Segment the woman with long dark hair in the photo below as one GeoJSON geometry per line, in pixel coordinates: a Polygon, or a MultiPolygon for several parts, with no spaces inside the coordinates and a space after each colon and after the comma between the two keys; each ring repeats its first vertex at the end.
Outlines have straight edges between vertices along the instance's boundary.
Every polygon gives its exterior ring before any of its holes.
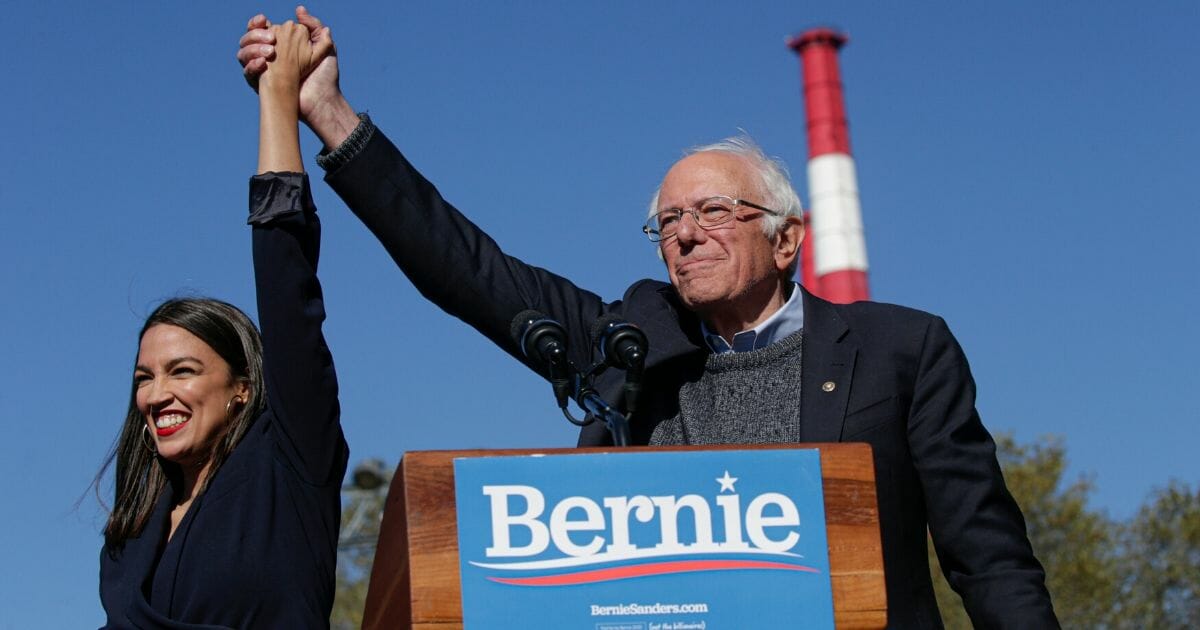
{"type": "Polygon", "coordinates": [[[259,169],[250,187],[250,215],[261,337],[248,317],[230,304],[210,299],[171,299],[157,308],[141,328],[128,413],[106,468],[115,462],[115,497],[101,554],[100,591],[109,627],[176,628],[327,627],[333,598],[341,483],[349,454],[340,426],[335,370],[321,331],[325,311],[316,275],[320,228],[303,171],[298,138],[299,83],[323,61],[333,63],[333,44],[327,29],[311,35],[307,27],[289,22],[275,27],[275,54],[259,82],[260,114],[259,169]]]}

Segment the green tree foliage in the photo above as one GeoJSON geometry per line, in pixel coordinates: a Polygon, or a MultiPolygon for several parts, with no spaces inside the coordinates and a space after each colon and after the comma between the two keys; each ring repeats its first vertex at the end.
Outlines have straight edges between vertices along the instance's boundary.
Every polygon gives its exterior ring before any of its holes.
{"type": "MultiPolygon", "coordinates": [[[[1200,628],[1200,496],[1177,482],[1156,493],[1132,520],[1126,523],[1112,521],[1104,513],[1088,509],[1087,502],[1094,485],[1088,477],[1064,485],[1066,454],[1061,438],[1047,437],[1033,444],[1019,445],[1008,435],[997,437],[998,455],[1009,488],[1023,510],[1032,547],[1047,571],[1047,585],[1063,628],[1131,629],[1136,628],[1200,628]]],[[[972,628],[961,601],[944,580],[930,544],[929,553],[937,598],[947,629],[972,628]]]]}
{"type": "Polygon", "coordinates": [[[331,619],[331,630],[350,630],[361,628],[364,608],[387,488],[384,484],[378,488],[370,490],[355,488],[344,489],[342,495],[342,511],[341,534],[339,538],[335,597],[331,619]]]}
{"type": "Polygon", "coordinates": [[[1123,533],[1122,553],[1127,566],[1114,628],[1200,629],[1200,488],[1194,491],[1178,481],[1156,492],[1123,533]]]}

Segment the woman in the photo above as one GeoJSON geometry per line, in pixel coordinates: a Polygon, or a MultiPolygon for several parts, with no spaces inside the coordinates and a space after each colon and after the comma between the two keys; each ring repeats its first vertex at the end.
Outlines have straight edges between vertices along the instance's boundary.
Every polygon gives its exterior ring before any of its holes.
{"type": "Polygon", "coordinates": [[[310,41],[307,28],[289,22],[276,27],[276,56],[259,82],[260,112],[259,174],[250,181],[253,250],[262,338],[244,313],[226,303],[204,299],[169,300],[154,311],[142,327],[129,411],[109,464],[116,462],[116,498],[106,529],[101,561],[100,595],[111,627],[196,628],[327,627],[333,596],[341,484],[349,453],[340,428],[336,376],[320,328],[325,315],[316,272],[320,231],[300,158],[297,116],[299,83],[334,48],[327,29],[310,41]]]}

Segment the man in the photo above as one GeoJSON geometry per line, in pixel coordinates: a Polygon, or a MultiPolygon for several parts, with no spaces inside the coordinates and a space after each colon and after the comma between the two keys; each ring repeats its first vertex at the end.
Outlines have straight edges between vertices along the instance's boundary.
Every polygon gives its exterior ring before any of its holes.
{"type": "MultiPolygon", "coordinates": [[[[504,254],[494,241],[446,202],[367,118],[357,116],[338,90],[336,59],[330,56],[307,80],[300,93],[302,117],[326,145],[319,162],[327,171],[326,180],[375,235],[422,294],[529,365],[509,333],[512,317],[530,308],[564,324],[575,365],[590,364],[590,326],[602,315],[615,314],[642,327],[650,341],[641,400],[630,424],[633,444],[690,444],[859,441],[871,443],[875,455],[890,627],[941,628],[925,556],[927,522],[945,573],[978,627],[1057,628],[1042,568],[1032,554],[1021,513],[1004,485],[992,441],[974,409],[974,385],[961,350],[941,318],[902,307],[871,303],[834,305],[810,295],[792,281],[803,231],[798,200],[782,169],[745,140],[735,139],[700,148],[671,167],[662,182],[644,229],[659,246],[671,283],[643,280],[632,285],[620,301],[608,302],[560,277],[504,254]]],[[[238,57],[252,83],[272,50],[265,18],[256,15],[242,39],[238,57]]],[[[595,422],[581,431],[580,446],[612,444],[605,426],[595,422]]],[[[616,401],[622,378],[610,372],[596,384],[603,398],[616,401]]],[[[330,35],[318,21],[299,8],[296,17],[319,39],[330,35]]]]}

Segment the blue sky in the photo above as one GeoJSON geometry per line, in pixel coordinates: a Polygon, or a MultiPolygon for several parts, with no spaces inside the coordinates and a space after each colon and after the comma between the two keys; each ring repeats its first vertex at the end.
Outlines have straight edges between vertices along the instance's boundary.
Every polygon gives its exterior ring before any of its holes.
{"type": "MultiPolygon", "coordinates": [[[[638,229],[651,191],[682,148],[746,130],[790,165],[804,201],[806,144],[798,62],[784,38],[811,26],[834,25],[850,34],[841,60],[865,221],[873,298],[937,312],[948,320],[972,362],[985,424],[1027,442],[1049,433],[1065,438],[1072,478],[1090,474],[1098,487],[1092,505],[1120,518],[1131,515],[1151,489],[1175,478],[1200,483],[1196,452],[1200,402],[1197,248],[1200,220],[1196,151],[1200,144],[1200,8],[1194,3],[797,3],[619,2],[603,3],[313,3],[309,8],[335,28],[345,90],[449,197],[512,253],[614,299],[636,278],[666,276],[638,229]]],[[[5,9],[9,24],[0,159],[0,280],[7,299],[0,313],[0,407],[9,436],[0,447],[7,587],[0,593],[0,627],[87,627],[103,620],[96,593],[102,510],[86,491],[123,417],[139,323],[158,300],[179,294],[211,294],[255,312],[244,199],[255,164],[257,109],[232,57],[245,20],[258,9],[284,20],[292,5],[273,2],[197,9],[187,4],[18,3],[5,9]]],[[[321,273],[329,316],[326,332],[339,369],[345,427],[355,460],[437,448],[570,446],[576,433],[555,411],[548,386],[419,296],[341,202],[319,181],[314,188],[325,226],[321,273]]],[[[305,135],[307,164],[319,146],[305,135]]]]}

